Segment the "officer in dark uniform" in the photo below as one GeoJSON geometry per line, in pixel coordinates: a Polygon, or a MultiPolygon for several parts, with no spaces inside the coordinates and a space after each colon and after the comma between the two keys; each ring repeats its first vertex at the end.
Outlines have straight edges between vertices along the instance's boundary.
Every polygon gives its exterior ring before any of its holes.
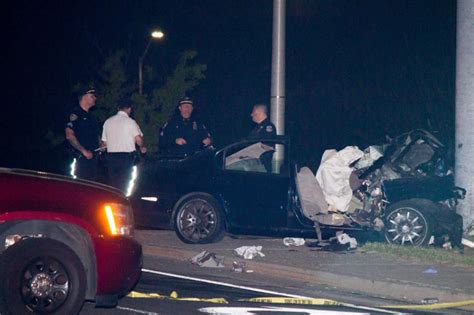
{"type": "Polygon", "coordinates": [[[99,146],[99,136],[100,126],[96,118],[90,114],[90,110],[95,104],[96,100],[95,89],[91,88],[81,90],[78,94],[78,98],[79,104],[70,111],[65,130],[65,135],[71,146],[74,152],[74,157],[71,166],[70,174],[75,178],[77,177],[93,181],[97,179],[98,168],[96,159],[94,157],[94,152],[99,146]]]}
{"type": "Polygon", "coordinates": [[[252,130],[249,135],[249,137],[272,137],[276,135],[276,129],[273,123],[269,120],[268,115],[268,109],[267,105],[263,104],[255,104],[253,108],[251,115],[253,122],[257,124],[252,130]]]}
{"type": "Polygon", "coordinates": [[[163,127],[160,134],[160,150],[163,154],[177,156],[186,156],[212,144],[211,136],[204,124],[192,117],[193,107],[193,101],[189,98],[186,97],[180,101],[179,106],[180,115],[171,119],[163,127]]]}
{"type": "MultiPolygon", "coordinates": [[[[276,129],[273,123],[269,120],[268,115],[268,109],[267,105],[263,104],[255,104],[253,108],[251,115],[253,122],[256,123],[255,127],[253,128],[248,137],[264,138],[268,138],[276,136],[276,129]]],[[[273,151],[269,151],[264,153],[260,156],[260,160],[264,166],[268,173],[272,172],[272,167],[273,151]]],[[[268,145],[274,148],[274,144],[268,143],[268,145]]]]}

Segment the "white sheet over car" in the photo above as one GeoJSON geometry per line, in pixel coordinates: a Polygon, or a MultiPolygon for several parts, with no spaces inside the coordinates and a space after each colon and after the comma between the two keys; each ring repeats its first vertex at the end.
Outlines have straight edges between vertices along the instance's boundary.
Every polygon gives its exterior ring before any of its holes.
{"type": "Polygon", "coordinates": [[[323,155],[321,163],[316,175],[316,178],[324,194],[325,199],[329,206],[334,211],[347,212],[353,194],[349,179],[353,169],[349,166],[360,158],[365,154],[355,146],[349,146],[338,152],[335,150],[326,150],[323,155]]]}

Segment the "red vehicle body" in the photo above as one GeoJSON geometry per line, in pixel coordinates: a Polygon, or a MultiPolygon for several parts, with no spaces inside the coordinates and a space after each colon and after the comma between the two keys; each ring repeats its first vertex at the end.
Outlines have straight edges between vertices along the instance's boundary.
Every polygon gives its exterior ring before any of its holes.
{"type": "MultiPolygon", "coordinates": [[[[132,289],[140,277],[142,264],[142,247],[133,237],[133,216],[130,203],[121,192],[111,187],[87,181],[77,180],[47,173],[0,168],[0,268],[6,269],[10,268],[9,274],[0,270],[0,279],[10,284],[0,285],[0,307],[6,308],[5,312],[15,313],[23,302],[26,311],[43,312],[78,313],[85,300],[94,300],[98,306],[114,306],[117,302],[118,298],[132,289]],[[16,269],[11,265],[16,256],[29,254],[28,258],[37,262],[16,269]],[[10,274],[17,272],[20,281],[10,274]],[[57,260],[52,263],[47,262],[50,257],[57,260]],[[15,253],[15,246],[23,248],[15,253]],[[80,283],[74,279],[76,273],[80,283]],[[37,267],[44,262],[45,267],[37,267]],[[57,247],[61,250],[48,250],[57,247]],[[23,287],[19,291],[17,285],[23,287]],[[65,283],[65,276],[69,282],[65,283]]],[[[24,256],[19,262],[25,261],[24,256]]]]}

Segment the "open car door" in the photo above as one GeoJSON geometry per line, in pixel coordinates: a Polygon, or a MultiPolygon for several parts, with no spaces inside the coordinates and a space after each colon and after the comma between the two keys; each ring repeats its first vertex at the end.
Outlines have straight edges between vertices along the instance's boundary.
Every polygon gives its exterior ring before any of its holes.
{"type": "Polygon", "coordinates": [[[287,223],[289,195],[288,193],[290,181],[289,175],[287,141],[280,137],[273,139],[249,139],[230,146],[223,150],[221,173],[217,178],[217,186],[226,203],[228,210],[228,220],[232,226],[245,229],[255,229],[259,230],[272,227],[285,227],[287,223]]]}

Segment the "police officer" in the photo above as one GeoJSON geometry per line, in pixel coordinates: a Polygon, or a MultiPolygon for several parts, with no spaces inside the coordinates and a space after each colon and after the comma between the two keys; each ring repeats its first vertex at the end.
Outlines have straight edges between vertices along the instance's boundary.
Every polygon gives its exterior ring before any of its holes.
{"type": "Polygon", "coordinates": [[[65,136],[74,150],[74,157],[71,166],[71,174],[74,178],[78,177],[89,180],[96,180],[98,169],[97,162],[94,158],[94,151],[99,147],[99,131],[100,127],[96,118],[90,114],[90,110],[95,104],[96,101],[95,88],[86,88],[78,92],[78,98],[79,104],[70,111],[65,131],[65,136]]]}
{"type": "Polygon", "coordinates": [[[257,124],[252,130],[249,135],[249,137],[272,137],[276,135],[276,129],[273,123],[269,120],[268,115],[268,109],[267,105],[263,104],[255,104],[253,108],[251,115],[253,122],[257,124]]]}
{"type": "Polygon", "coordinates": [[[137,145],[142,154],[146,153],[147,149],[144,145],[143,134],[135,120],[130,117],[132,110],[132,100],[125,98],[119,101],[117,114],[106,120],[103,127],[101,148],[107,148],[107,163],[109,179],[109,184],[127,193],[133,180],[132,176],[133,164],[137,145]]]}
{"type": "Polygon", "coordinates": [[[186,97],[179,102],[179,109],[180,115],[170,120],[163,127],[160,136],[160,148],[163,153],[171,155],[184,156],[194,153],[204,147],[211,145],[212,142],[211,137],[206,127],[199,121],[192,117],[193,109],[193,101],[189,98],[186,97]]]}
{"type": "MultiPolygon", "coordinates": [[[[253,108],[251,115],[253,122],[257,124],[255,126],[252,130],[249,135],[249,137],[266,138],[272,137],[276,135],[276,129],[273,123],[269,120],[268,115],[268,109],[267,105],[263,104],[255,104],[253,108]]],[[[260,159],[266,170],[269,174],[272,170],[273,151],[269,151],[264,153],[260,157],[260,159]]],[[[274,148],[274,144],[267,144],[274,148]]]]}

